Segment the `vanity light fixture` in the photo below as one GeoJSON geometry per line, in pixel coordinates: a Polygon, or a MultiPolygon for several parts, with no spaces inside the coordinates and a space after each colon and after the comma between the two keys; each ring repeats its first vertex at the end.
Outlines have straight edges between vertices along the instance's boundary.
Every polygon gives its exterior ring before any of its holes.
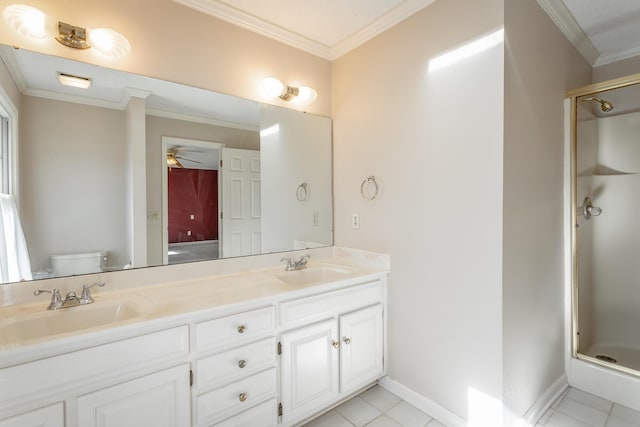
{"type": "Polygon", "coordinates": [[[22,4],[13,4],[3,9],[3,17],[10,27],[21,35],[34,39],[45,40],[53,38],[63,45],[76,49],[86,49],[91,48],[108,57],[123,57],[130,53],[131,47],[127,39],[122,35],[113,30],[105,28],[92,29],[76,26],[51,18],[37,8],[22,4]]]}
{"type": "Polygon", "coordinates": [[[61,84],[67,86],[84,89],[88,89],[91,85],[91,79],[86,77],[81,77],[63,73],[58,73],[58,79],[61,84]]]}
{"type": "Polygon", "coordinates": [[[264,79],[260,84],[260,88],[264,97],[268,99],[272,99],[278,97],[285,101],[294,101],[298,104],[305,105],[312,103],[317,99],[317,92],[312,88],[304,86],[293,86],[285,85],[277,79],[272,77],[264,79]]]}

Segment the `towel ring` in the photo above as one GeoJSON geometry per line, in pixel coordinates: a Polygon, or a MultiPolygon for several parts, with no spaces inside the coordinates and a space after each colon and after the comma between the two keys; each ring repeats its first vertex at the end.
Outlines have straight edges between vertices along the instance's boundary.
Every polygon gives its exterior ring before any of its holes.
{"type": "Polygon", "coordinates": [[[303,202],[308,200],[310,196],[310,191],[309,186],[307,182],[302,182],[297,188],[296,193],[296,197],[299,202],[303,202]]]}
{"type": "Polygon", "coordinates": [[[364,199],[369,201],[373,200],[377,197],[379,189],[376,180],[375,176],[369,176],[361,183],[361,194],[364,199]],[[372,186],[374,189],[373,194],[371,194],[370,189],[372,186]]]}

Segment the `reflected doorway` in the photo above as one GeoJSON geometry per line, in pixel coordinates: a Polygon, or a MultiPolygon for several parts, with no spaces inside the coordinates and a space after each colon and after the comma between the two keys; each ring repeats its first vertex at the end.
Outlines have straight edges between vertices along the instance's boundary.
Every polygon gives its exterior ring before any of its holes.
{"type": "Polygon", "coordinates": [[[163,264],[169,264],[220,259],[220,248],[221,226],[220,222],[221,202],[221,183],[220,158],[223,145],[218,143],[170,137],[162,137],[163,161],[167,163],[163,169],[163,264]]]}

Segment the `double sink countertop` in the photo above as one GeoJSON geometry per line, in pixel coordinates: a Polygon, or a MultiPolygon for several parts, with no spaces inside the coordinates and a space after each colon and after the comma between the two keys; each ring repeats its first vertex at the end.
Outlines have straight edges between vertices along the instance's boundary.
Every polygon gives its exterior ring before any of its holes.
{"type": "MultiPolygon", "coordinates": [[[[82,278],[86,284],[98,281],[106,282],[103,288],[91,288],[95,303],[55,310],[46,310],[51,294],[44,294],[39,297],[33,296],[33,289],[59,287],[63,296],[79,283],[77,277],[70,278],[67,290],[63,285],[68,283],[62,279],[4,285],[14,287],[25,287],[4,290],[14,299],[14,303],[0,307],[0,353],[6,363],[0,363],[0,368],[28,359],[59,353],[61,347],[70,352],[74,347],[91,345],[92,340],[98,343],[119,333],[124,337],[142,333],[212,315],[215,311],[232,312],[279,300],[293,299],[350,286],[369,279],[373,280],[389,272],[389,256],[336,247],[285,253],[287,257],[297,258],[301,255],[312,254],[306,269],[287,272],[279,261],[283,254],[260,255],[237,260],[217,260],[215,266],[218,272],[209,276],[200,272],[184,273],[185,280],[173,280],[170,273],[164,280],[160,277],[137,286],[131,284],[131,274],[140,275],[141,271],[97,274],[82,278]]],[[[148,274],[161,276],[173,267],[166,266],[157,271],[148,270],[148,274]]],[[[184,263],[176,268],[185,269],[184,263]]]]}

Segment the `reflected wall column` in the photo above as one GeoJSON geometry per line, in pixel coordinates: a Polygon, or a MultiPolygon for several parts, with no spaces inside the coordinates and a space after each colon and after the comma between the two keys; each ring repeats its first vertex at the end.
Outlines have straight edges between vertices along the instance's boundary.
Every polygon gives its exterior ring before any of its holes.
{"type": "Polygon", "coordinates": [[[127,176],[125,193],[126,201],[127,237],[130,263],[132,267],[147,267],[147,256],[146,179],[146,159],[145,100],[151,92],[128,88],[125,94],[126,115],[127,161],[127,176]]]}

